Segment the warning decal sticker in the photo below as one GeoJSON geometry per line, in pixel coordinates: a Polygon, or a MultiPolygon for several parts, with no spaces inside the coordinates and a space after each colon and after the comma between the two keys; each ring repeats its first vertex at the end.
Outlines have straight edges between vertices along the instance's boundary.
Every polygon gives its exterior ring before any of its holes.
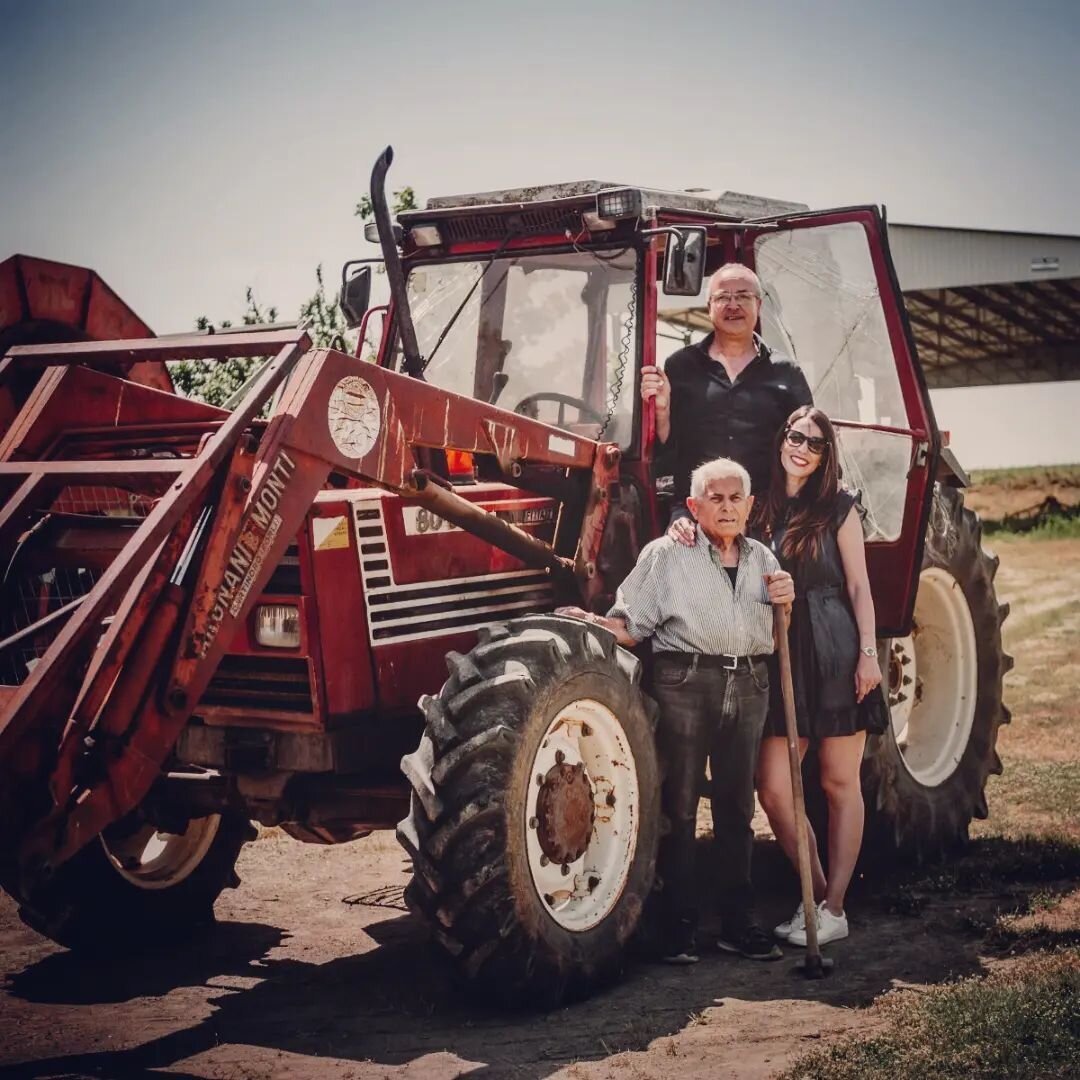
{"type": "Polygon", "coordinates": [[[347,521],[346,516],[338,516],[312,519],[312,531],[315,551],[323,551],[346,548],[349,544],[347,521]]]}

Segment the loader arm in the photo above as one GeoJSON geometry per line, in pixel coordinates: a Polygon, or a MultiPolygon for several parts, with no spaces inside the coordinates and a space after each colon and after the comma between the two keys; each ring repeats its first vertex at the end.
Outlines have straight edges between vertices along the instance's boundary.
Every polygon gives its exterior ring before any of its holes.
{"type": "Polygon", "coordinates": [[[145,798],[237,629],[252,608],[330,473],[347,475],[411,497],[531,564],[578,576],[585,596],[598,589],[593,566],[608,507],[607,489],[617,473],[619,450],[330,350],[312,350],[305,331],[279,332],[214,343],[208,339],[111,342],[11,350],[9,359],[51,368],[51,376],[9,432],[0,478],[6,501],[0,511],[0,558],[4,558],[64,485],[123,479],[161,495],[90,592],[67,615],[63,626],[21,686],[5,688],[0,705],[0,809],[11,824],[0,852],[0,874],[9,889],[24,898],[46,884],[53,870],[145,798]],[[19,460],[20,449],[58,444],[44,436],[50,397],[61,400],[66,382],[86,377],[79,365],[122,357],[129,362],[194,354],[215,359],[236,354],[238,340],[249,355],[275,353],[238,409],[219,421],[203,416],[207,429],[194,456],[151,461],[83,460],[19,460]],[[541,541],[469,503],[419,469],[415,451],[423,446],[491,455],[508,475],[528,465],[555,466],[581,476],[587,487],[584,523],[573,564],[541,541]],[[288,382],[261,437],[255,417],[287,377],[288,382]]]}

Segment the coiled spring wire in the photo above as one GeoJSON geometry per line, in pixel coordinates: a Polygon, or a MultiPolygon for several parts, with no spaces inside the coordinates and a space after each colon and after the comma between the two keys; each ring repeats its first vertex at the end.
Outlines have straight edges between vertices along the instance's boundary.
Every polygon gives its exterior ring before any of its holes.
{"type": "Polygon", "coordinates": [[[616,362],[609,394],[610,398],[607,413],[596,437],[598,441],[604,436],[614,417],[624,384],[627,366],[633,344],[633,335],[637,306],[637,275],[630,278],[630,295],[624,329],[620,342],[620,349],[616,362]]]}

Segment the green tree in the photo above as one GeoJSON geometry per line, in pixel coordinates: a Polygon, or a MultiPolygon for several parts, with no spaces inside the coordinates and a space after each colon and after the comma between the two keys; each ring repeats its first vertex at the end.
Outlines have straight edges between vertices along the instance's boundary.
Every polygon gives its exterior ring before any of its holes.
{"type": "MultiPolygon", "coordinates": [[[[391,205],[392,214],[397,215],[404,211],[418,209],[414,188],[407,186],[392,192],[391,205]]],[[[374,217],[374,208],[370,196],[365,194],[357,204],[353,216],[358,216],[366,222],[374,217]]]]}
{"type": "MultiPolygon", "coordinates": [[[[176,362],[169,365],[175,387],[183,395],[221,407],[263,361],[261,357],[237,357],[221,361],[209,360],[189,360],[176,362]]],[[[241,318],[241,325],[256,326],[275,322],[279,311],[273,306],[262,308],[255,299],[250,286],[246,292],[247,307],[241,318]]],[[[196,328],[201,331],[215,332],[233,326],[232,320],[224,320],[215,325],[207,316],[200,316],[196,321],[196,328]]]]}
{"type": "Polygon", "coordinates": [[[327,299],[321,263],[316,269],[316,292],[301,306],[300,319],[307,322],[314,344],[319,347],[335,348],[341,351],[350,352],[355,348],[356,336],[347,330],[344,317],[340,305],[340,293],[335,293],[332,299],[327,299]]]}

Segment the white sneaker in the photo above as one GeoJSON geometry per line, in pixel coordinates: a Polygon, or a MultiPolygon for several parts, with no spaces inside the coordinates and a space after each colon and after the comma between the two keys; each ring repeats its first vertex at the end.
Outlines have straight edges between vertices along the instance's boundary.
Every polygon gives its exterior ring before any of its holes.
{"type": "Polygon", "coordinates": [[[773,931],[775,936],[782,940],[787,940],[792,932],[796,930],[802,930],[805,926],[805,915],[803,903],[800,901],[793,915],[787,920],[775,926],[773,931]]]}
{"type": "MultiPolygon", "coordinates": [[[[846,914],[834,915],[826,908],[824,900],[817,906],[818,944],[823,945],[833,941],[848,937],[849,930],[846,914]]],[[[791,932],[788,937],[789,944],[805,947],[807,942],[805,923],[802,927],[791,932]]]]}

